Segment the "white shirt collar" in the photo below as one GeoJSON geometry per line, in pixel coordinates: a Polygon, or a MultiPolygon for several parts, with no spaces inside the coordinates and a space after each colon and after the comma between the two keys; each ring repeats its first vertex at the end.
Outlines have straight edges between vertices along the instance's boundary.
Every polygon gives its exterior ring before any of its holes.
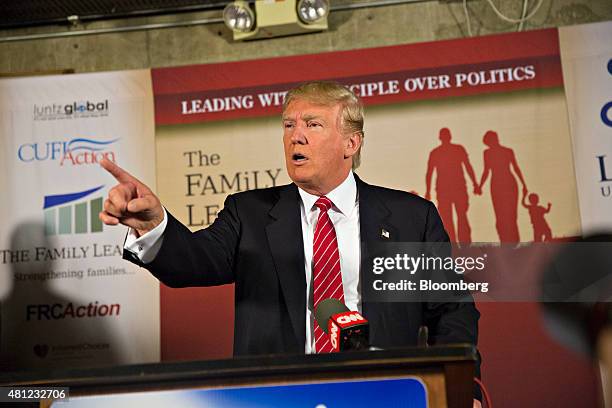
{"type": "MultiPolygon", "coordinates": [[[[332,201],[333,207],[347,217],[355,207],[357,196],[357,188],[355,178],[352,169],[345,180],[338,186],[327,194],[326,197],[332,201]]],[[[298,190],[307,213],[312,210],[319,196],[311,194],[298,187],[298,190]]]]}

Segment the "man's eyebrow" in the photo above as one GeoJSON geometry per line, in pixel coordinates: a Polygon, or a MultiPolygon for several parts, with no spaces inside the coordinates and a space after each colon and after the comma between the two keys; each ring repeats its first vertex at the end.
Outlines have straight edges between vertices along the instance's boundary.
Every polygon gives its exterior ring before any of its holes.
{"type": "Polygon", "coordinates": [[[306,121],[317,119],[315,120],[321,120],[323,119],[321,115],[311,114],[306,114],[304,115],[303,116],[303,120],[306,121]]]}
{"type": "MultiPolygon", "coordinates": [[[[301,120],[305,121],[314,120],[324,120],[322,115],[312,114],[306,114],[302,116],[301,115],[301,120]]],[[[283,116],[282,119],[284,121],[294,121],[296,120],[294,116],[283,116]]]]}

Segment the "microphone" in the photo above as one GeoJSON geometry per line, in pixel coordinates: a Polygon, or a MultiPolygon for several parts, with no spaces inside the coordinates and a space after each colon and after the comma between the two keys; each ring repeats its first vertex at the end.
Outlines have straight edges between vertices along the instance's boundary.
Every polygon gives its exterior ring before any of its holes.
{"type": "Polygon", "coordinates": [[[320,302],[316,308],[315,313],[315,319],[320,328],[330,337],[330,342],[335,352],[354,350],[365,350],[369,349],[369,322],[358,312],[349,310],[345,304],[334,298],[329,298],[320,302]]]}

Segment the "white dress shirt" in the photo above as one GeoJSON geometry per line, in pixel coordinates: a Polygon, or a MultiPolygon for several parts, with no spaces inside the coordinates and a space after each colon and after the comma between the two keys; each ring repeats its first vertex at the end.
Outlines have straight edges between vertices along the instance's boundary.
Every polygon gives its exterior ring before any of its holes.
{"type": "MultiPolygon", "coordinates": [[[[359,205],[355,177],[351,171],[345,180],[337,187],[326,195],[334,204],[328,212],[336,232],[339,252],[345,304],[350,310],[361,311],[361,305],[359,281],[360,265],[360,248],[359,205]]],[[[313,325],[317,323],[314,321],[312,277],[312,265],[314,233],[320,210],[314,204],[319,197],[298,188],[301,199],[300,208],[303,242],[304,248],[306,291],[307,306],[305,311],[306,315],[306,332],[305,353],[314,353],[313,325]]],[[[167,223],[167,214],[164,208],[164,219],[158,226],[141,237],[137,237],[134,231],[130,228],[123,248],[136,254],[143,263],[150,263],[156,256],[163,241],[163,236],[167,223]]]]}
{"type": "MultiPolygon", "coordinates": [[[[355,311],[360,310],[360,290],[359,286],[360,256],[359,204],[358,202],[356,182],[353,174],[351,171],[345,181],[325,196],[332,201],[333,205],[328,212],[335,229],[337,238],[344,294],[344,302],[349,309],[355,311]]],[[[299,188],[302,230],[304,248],[306,281],[307,285],[306,336],[305,353],[314,353],[313,325],[317,323],[314,320],[312,278],[313,280],[312,266],[314,233],[320,210],[315,206],[318,196],[310,194],[299,188]]]]}

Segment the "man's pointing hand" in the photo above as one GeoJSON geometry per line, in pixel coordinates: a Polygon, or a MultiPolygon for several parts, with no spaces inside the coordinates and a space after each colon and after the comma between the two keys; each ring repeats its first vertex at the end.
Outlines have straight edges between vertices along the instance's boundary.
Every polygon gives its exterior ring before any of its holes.
{"type": "Polygon", "coordinates": [[[104,201],[103,211],[99,213],[100,220],[107,225],[113,225],[122,224],[132,228],[140,236],[152,230],[163,221],[164,214],[161,203],[155,194],[144,184],[117,165],[108,159],[103,159],[99,164],[117,180],[118,184],[109,191],[108,198],[104,201]]]}

